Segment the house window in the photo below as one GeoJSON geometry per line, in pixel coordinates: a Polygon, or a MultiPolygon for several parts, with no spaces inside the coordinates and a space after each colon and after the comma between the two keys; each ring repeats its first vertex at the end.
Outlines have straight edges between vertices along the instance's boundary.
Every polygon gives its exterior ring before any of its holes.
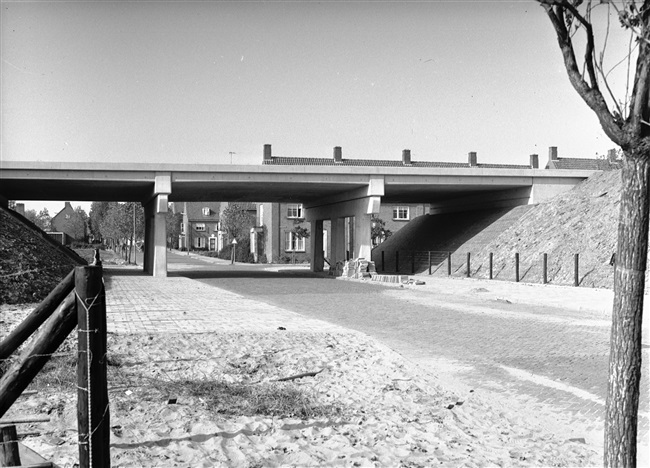
{"type": "Polygon", "coordinates": [[[204,207],[202,210],[203,216],[210,216],[211,212],[210,208],[208,207],[204,207]]]}
{"type": "Polygon", "coordinates": [[[197,223],[195,226],[195,230],[198,231],[205,231],[206,229],[206,227],[204,223],[197,223]]]}
{"type": "Polygon", "coordinates": [[[185,234],[185,223],[181,223],[180,226],[180,234],[183,235],[185,234]]]}
{"type": "Polygon", "coordinates": [[[303,217],[302,212],[302,205],[300,204],[289,204],[287,208],[287,217],[290,218],[301,218],[303,217]]]}
{"type": "Polygon", "coordinates": [[[70,219],[71,215],[70,217],[70,214],[65,214],[65,219],[70,219]]]}
{"type": "Polygon", "coordinates": [[[207,239],[203,237],[196,237],[194,240],[195,247],[200,249],[202,248],[206,248],[207,243],[207,239]]]}
{"type": "Polygon", "coordinates": [[[305,252],[305,238],[298,238],[295,233],[290,231],[286,231],[285,234],[285,251],[290,252],[305,252]]]}
{"type": "Polygon", "coordinates": [[[395,206],[397,207],[393,207],[393,219],[396,220],[409,220],[409,207],[407,206],[395,206]]]}

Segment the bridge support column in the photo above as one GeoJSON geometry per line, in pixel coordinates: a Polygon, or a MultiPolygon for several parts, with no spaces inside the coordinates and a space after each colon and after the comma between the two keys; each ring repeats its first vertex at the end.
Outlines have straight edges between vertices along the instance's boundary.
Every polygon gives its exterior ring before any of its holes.
{"type": "Polygon", "coordinates": [[[335,217],[331,219],[330,237],[331,235],[331,247],[330,264],[332,268],[336,268],[336,262],[345,262],[345,218],[339,217],[335,217]]]}
{"type": "Polygon", "coordinates": [[[144,204],[145,210],[145,247],[144,268],[145,272],[156,277],[167,277],[167,243],[166,216],[168,209],[168,196],[171,191],[171,176],[167,174],[161,175],[157,174],[153,198],[148,203],[144,204]]]}
{"type": "MultiPolygon", "coordinates": [[[[327,219],[331,219],[332,243],[332,265],[345,260],[345,220],[339,216],[354,217],[354,221],[352,224],[353,232],[351,236],[353,240],[352,253],[353,257],[360,257],[371,260],[371,214],[379,213],[380,203],[380,197],[371,196],[329,205],[310,208],[306,208],[306,218],[312,222],[327,219]]],[[[317,236],[317,232],[313,232],[312,236],[317,236]]]]}
{"type": "Polygon", "coordinates": [[[371,260],[371,253],[372,249],[371,240],[372,235],[371,230],[371,214],[361,213],[354,216],[354,235],[353,242],[354,256],[357,258],[363,258],[367,260],[371,260]]]}
{"type": "Polygon", "coordinates": [[[322,272],[324,267],[323,235],[323,220],[312,220],[311,223],[311,272],[322,272]]]}

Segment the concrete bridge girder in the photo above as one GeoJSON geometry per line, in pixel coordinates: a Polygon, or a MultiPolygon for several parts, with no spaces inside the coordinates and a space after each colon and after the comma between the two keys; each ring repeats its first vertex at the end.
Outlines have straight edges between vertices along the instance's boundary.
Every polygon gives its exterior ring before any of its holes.
{"type": "MultiPolygon", "coordinates": [[[[257,201],[261,192],[268,202],[302,202],[315,239],[321,236],[323,220],[330,219],[331,225],[332,262],[345,260],[345,218],[354,218],[354,242],[351,249],[354,256],[370,257],[370,217],[379,211],[380,203],[428,203],[445,211],[478,209],[479,205],[494,204],[502,205],[538,203],[569,189],[595,172],[591,170],[551,170],[533,169],[354,166],[251,166],[237,165],[74,163],[0,161],[0,204],[6,208],[10,200],[139,201],[146,207],[145,270],[155,276],[166,276],[166,227],[165,216],[168,201],[257,201]]],[[[312,251],[315,268],[319,268],[319,254],[312,251]]]]}

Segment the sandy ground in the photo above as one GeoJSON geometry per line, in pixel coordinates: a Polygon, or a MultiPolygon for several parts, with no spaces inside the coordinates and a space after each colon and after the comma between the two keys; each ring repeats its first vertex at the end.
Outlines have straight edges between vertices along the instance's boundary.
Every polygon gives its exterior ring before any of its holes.
{"type": "MultiPolygon", "coordinates": [[[[435,375],[429,375],[388,348],[360,333],[301,333],[280,331],[272,333],[109,335],[109,382],[112,467],[181,467],[366,466],[596,466],[602,464],[596,453],[583,443],[549,431],[536,417],[535,410],[514,412],[505,405],[486,401],[472,392],[454,393],[454,389],[441,387],[435,375]],[[291,395],[298,400],[288,404],[277,414],[247,414],[236,405],[240,394],[265,388],[280,397],[291,395]],[[275,380],[307,372],[319,372],[315,375],[280,383],[275,380]],[[225,393],[196,391],[205,385],[225,389],[225,393]]],[[[60,385],[54,380],[39,386],[39,393],[20,398],[7,416],[50,416],[50,423],[21,424],[18,429],[26,445],[63,467],[72,467],[78,459],[76,409],[76,391],[72,383],[60,385]]],[[[4,335],[28,310],[4,305],[0,310],[0,337],[4,335]]],[[[69,366],[68,372],[74,382],[75,367],[69,366]]]]}

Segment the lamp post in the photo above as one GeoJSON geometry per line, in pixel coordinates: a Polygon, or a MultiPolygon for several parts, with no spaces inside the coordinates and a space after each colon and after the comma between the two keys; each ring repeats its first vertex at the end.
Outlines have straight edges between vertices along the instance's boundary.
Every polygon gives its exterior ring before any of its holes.
{"type": "Polygon", "coordinates": [[[231,244],[232,244],[232,257],[231,264],[233,264],[235,263],[236,253],[237,240],[235,239],[234,238],[231,244]]]}

